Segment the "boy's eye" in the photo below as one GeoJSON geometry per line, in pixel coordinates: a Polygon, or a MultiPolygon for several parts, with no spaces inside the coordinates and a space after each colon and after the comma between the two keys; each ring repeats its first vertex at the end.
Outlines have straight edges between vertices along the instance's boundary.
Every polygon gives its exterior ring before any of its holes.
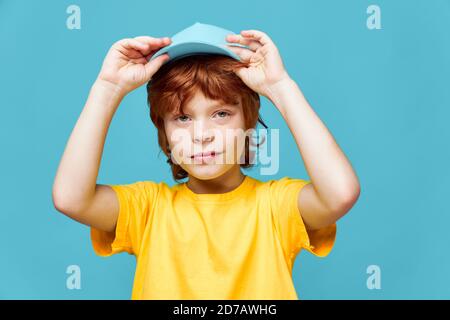
{"type": "Polygon", "coordinates": [[[186,122],[189,118],[189,117],[185,115],[182,115],[178,117],[174,120],[178,120],[182,122],[186,122]]]}
{"type": "Polygon", "coordinates": [[[220,111],[215,114],[220,118],[225,118],[225,117],[230,115],[230,113],[226,111],[220,111]]]}

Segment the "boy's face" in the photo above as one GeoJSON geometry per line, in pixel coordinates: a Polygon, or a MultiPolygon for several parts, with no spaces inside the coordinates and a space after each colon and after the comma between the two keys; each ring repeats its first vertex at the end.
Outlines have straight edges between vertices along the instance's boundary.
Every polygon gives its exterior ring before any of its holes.
{"type": "Polygon", "coordinates": [[[164,119],[165,129],[173,162],[180,165],[188,174],[203,180],[212,179],[222,175],[233,167],[243,162],[242,157],[246,132],[241,102],[237,105],[230,105],[206,98],[200,90],[183,108],[184,114],[167,113],[164,119]]]}

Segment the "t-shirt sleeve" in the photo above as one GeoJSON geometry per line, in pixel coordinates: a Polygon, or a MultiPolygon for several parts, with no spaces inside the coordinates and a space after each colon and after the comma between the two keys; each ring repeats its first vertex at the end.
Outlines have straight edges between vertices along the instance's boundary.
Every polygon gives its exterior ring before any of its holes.
{"type": "Polygon", "coordinates": [[[307,230],[298,207],[298,195],[302,188],[312,182],[306,180],[284,177],[278,180],[272,180],[270,186],[270,192],[272,212],[274,219],[274,225],[282,244],[284,250],[288,257],[293,258],[302,248],[319,257],[324,257],[328,255],[332,249],[336,238],[336,223],[316,230],[307,230]]]}
{"type": "Polygon", "coordinates": [[[91,227],[90,234],[93,247],[96,254],[100,256],[109,256],[116,253],[125,252],[136,255],[139,253],[139,249],[146,226],[153,216],[153,212],[152,208],[155,203],[156,196],[158,192],[158,184],[150,181],[139,181],[130,184],[116,185],[108,185],[115,191],[119,204],[119,213],[115,231],[111,232],[107,232],[91,227]]]}

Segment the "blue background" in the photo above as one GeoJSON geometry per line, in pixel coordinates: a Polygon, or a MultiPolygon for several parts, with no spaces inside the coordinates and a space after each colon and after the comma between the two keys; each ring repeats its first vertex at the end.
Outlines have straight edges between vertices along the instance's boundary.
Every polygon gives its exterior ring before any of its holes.
{"type": "MultiPolygon", "coordinates": [[[[361,183],[361,196],[351,212],[338,222],[337,240],[331,254],[323,260],[303,251],[297,258],[293,272],[294,282],[300,299],[387,299],[450,298],[449,213],[449,131],[447,123],[450,116],[450,0],[420,1],[233,1],[222,2],[200,1],[23,1],[1,0],[0,5],[0,135],[1,139],[0,298],[79,299],[107,298],[130,299],[135,265],[134,257],[125,253],[107,258],[96,257],[91,246],[88,227],[71,220],[53,209],[51,187],[63,150],[109,47],[120,38],[142,35],[169,36],[196,22],[210,23],[238,32],[243,29],[258,29],[267,33],[278,46],[288,72],[298,83],[312,106],[327,126],[354,166],[361,183]],[[370,30],[366,27],[367,7],[372,4],[380,5],[382,30],[370,30]],[[81,267],[81,290],[68,290],[66,268],[73,263],[81,267]],[[81,30],[68,30],[66,7],[76,3],[81,9],[81,30]],[[381,267],[381,290],[368,290],[366,268],[373,264],[381,267]]],[[[112,122],[103,155],[98,183],[128,183],[145,179],[173,183],[169,169],[157,144],[156,132],[148,116],[145,87],[141,87],[126,97],[112,122]]],[[[270,128],[281,128],[281,168],[276,176],[259,176],[256,168],[246,173],[262,180],[287,176],[308,179],[303,162],[287,126],[273,105],[263,98],[262,116],[270,128]]]]}

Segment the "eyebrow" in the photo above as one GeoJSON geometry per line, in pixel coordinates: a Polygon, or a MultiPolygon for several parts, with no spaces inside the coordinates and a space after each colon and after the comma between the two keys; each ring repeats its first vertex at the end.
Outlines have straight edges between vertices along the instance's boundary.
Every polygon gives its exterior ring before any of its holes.
{"type": "Polygon", "coordinates": [[[239,104],[231,104],[224,102],[221,102],[213,104],[208,107],[210,109],[212,109],[220,107],[228,107],[237,108],[239,104]]]}
{"type": "MultiPolygon", "coordinates": [[[[224,107],[239,108],[239,103],[237,104],[229,104],[224,102],[222,103],[218,102],[220,103],[215,103],[209,106],[208,105],[208,110],[212,109],[221,108],[219,107],[224,107]]],[[[176,112],[175,112],[175,114],[180,114],[176,112]]],[[[180,109],[180,113],[181,115],[181,111],[180,109]]]]}

